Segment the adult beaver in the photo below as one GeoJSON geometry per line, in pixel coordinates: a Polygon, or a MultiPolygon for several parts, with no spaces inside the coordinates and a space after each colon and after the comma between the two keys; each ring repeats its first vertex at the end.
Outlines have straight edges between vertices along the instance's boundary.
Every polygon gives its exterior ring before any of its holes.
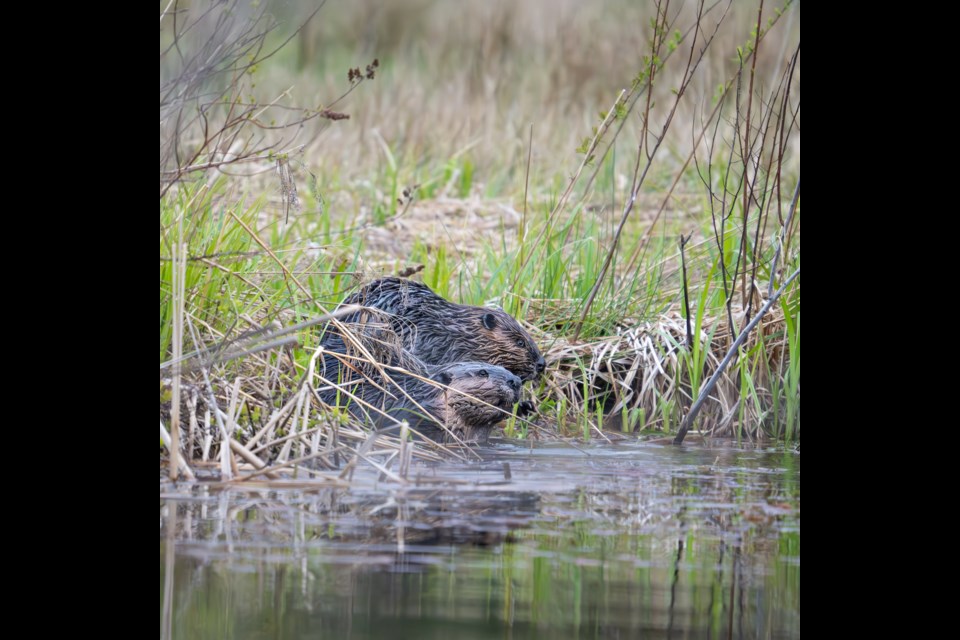
{"type": "MultiPolygon", "coordinates": [[[[388,277],[371,282],[346,299],[343,304],[357,304],[387,312],[394,332],[399,336],[403,346],[411,355],[430,365],[460,362],[484,362],[501,366],[524,380],[537,379],[545,370],[545,360],[528,332],[512,317],[502,310],[452,303],[439,296],[424,284],[394,277],[388,277]]],[[[356,318],[344,318],[345,323],[356,322],[356,318]]]]}
{"type": "MultiPolygon", "coordinates": [[[[389,428],[404,420],[422,436],[441,442],[485,442],[494,426],[508,415],[520,398],[521,380],[502,367],[479,362],[460,362],[429,368],[415,368],[411,373],[390,367],[382,369],[387,374],[365,372],[368,377],[340,386],[356,398],[345,403],[351,415],[383,429],[389,428]]],[[[330,404],[345,400],[335,387],[323,389],[320,397],[330,404]]]]}

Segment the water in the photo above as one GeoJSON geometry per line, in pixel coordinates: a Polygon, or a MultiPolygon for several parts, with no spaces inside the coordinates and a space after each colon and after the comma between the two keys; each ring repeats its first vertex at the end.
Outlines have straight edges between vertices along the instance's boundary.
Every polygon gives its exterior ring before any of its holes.
{"type": "Polygon", "coordinates": [[[372,470],[359,473],[350,489],[302,484],[283,490],[260,487],[161,486],[161,635],[177,638],[458,638],[783,638],[800,636],[800,454],[787,451],[641,444],[571,447],[558,444],[531,449],[497,443],[481,450],[482,462],[414,466],[410,486],[379,482],[372,470]]]}

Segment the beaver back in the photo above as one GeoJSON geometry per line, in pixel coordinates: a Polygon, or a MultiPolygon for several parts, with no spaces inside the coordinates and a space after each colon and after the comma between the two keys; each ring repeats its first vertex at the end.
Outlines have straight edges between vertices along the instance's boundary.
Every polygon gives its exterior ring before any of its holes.
{"type": "Polygon", "coordinates": [[[489,363],[501,366],[525,380],[536,379],[544,370],[546,362],[529,333],[510,315],[499,309],[462,305],[450,302],[439,296],[424,284],[398,278],[384,278],[372,282],[345,300],[343,304],[356,304],[381,310],[388,314],[394,331],[399,335],[404,346],[412,355],[426,363],[435,365],[468,361],[489,363]]]}

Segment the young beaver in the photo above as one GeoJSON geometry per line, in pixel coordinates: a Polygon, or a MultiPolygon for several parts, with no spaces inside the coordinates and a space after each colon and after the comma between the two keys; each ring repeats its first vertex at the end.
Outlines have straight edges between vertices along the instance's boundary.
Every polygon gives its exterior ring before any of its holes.
{"type": "MultiPolygon", "coordinates": [[[[494,426],[509,414],[520,398],[521,380],[502,367],[485,363],[462,362],[414,371],[427,380],[405,373],[388,370],[389,382],[381,375],[374,375],[362,382],[355,382],[348,386],[350,392],[397,421],[406,420],[413,429],[423,436],[439,442],[456,442],[454,436],[465,442],[485,442],[494,426]],[[437,385],[446,385],[449,389],[437,385]]],[[[352,415],[384,429],[395,427],[394,421],[356,401],[346,405],[352,415]]],[[[324,389],[320,396],[331,405],[336,401],[336,389],[324,389]]]]}
{"type": "MultiPolygon", "coordinates": [[[[405,349],[428,365],[435,365],[459,362],[485,362],[501,366],[524,380],[533,380],[539,377],[545,369],[545,361],[532,338],[514,318],[501,310],[452,303],[439,296],[424,284],[394,277],[389,277],[371,282],[345,300],[343,304],[356,304],[381,310],[389,314],[393,330],[399,335],[405,349]]],[[[355,322],[355,319],[347,318],[343,322],[355,322]]]]}

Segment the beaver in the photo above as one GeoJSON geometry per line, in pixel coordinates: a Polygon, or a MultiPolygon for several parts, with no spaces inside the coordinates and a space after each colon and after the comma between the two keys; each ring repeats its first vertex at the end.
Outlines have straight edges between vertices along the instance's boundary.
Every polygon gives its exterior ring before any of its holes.
{"type": "MultiPolygon", "coordinates": [[[[460,362],[484,362],[503,367],[523,380],[536,380],[545,370],[545,361],[529,333],[510,315],[499,309],[470,306],[449,302],[421,283],[394,277],[388,277],[371,282],[345,300],[343,304],[355,304],[383,311],[388,314],[394,332],[400,337],[403,347],[412,355],[428,365],[436,365],[460,362]]],[[[347,317],[343,322],[356,322],[357,318],[347,317]]]]}
{"type": "MultiPolygon", "coordinates": [[[[347,403],[347,408],[354,417],[367,421],[384,430],[395,430],[396,422],[404,420],[422,436],[440,442],[485,442],[494,426],[510,413],[514,405],[519,402],[522,380],[502,367],[480,362],[460,362],[433,367],[415,366],[410,373],[386,368],[389,380],[380,373],[363,372],[367,377],[362,380],[355,378],[344,387],[363,402],[354,400],[347,403]]],[[[338,400],[336,388],[329,387],[321,390],[321,398],[331,405],[338,400]]],[[[416,361],[408,361],[407,365],[416,365],[416,361]]]]}
{"type": "MultiPolygon", "coordinates": [[[[404,349],[400,337],[394,332],[389,314],[375,309],[364,309],[342,319],[338,326],[328,325],[321,342],[324,351],[322,366],[318,369],[321,376],[349,390],[352,385],[363,385],[369,380],[377,380],[381,374],[381,365],[386,364],[427,375],[426,364],[404,349]]],[[[334,404],[329,397],[323,399],[329,404],[334,404]]]]}

